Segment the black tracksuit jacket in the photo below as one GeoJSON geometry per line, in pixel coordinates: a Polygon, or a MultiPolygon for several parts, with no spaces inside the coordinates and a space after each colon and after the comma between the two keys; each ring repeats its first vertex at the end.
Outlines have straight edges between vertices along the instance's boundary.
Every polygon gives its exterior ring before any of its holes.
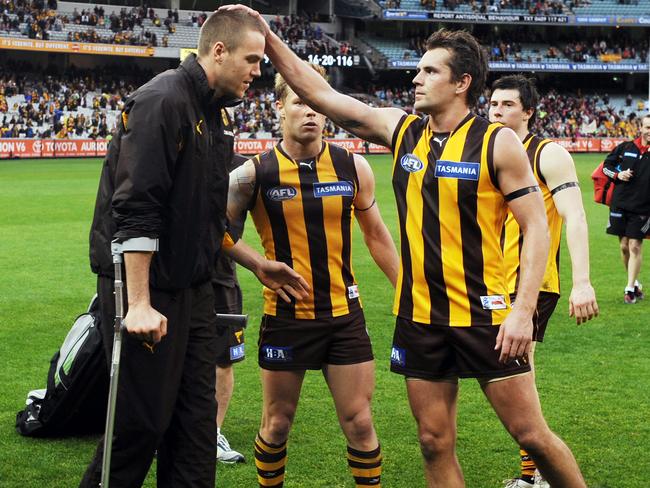
{"type": "Polygon", "coordinates": [[[639,138],[638,140],[624,142],[616,147],[605,159],[603,172],[615,182],[615,186],[612,197],[611,208],[623,210],[642,215],[650,215],[650,151],[644,151],[639,138]],[[618,172],[632,168],[633,178],[628,182],[617,179],[618,172]]]}
{"type": "Polygon", "coordinates": [[[110,245],[112,239],[125,240],[137,237],[159,238],[159,251],[154,254],[150,270],[150,286],[164,290],[178,290],[210,281],[226,226],[226,209],[228,185],[228,167],[234,154],[232,125],[225,108],[234,101],[215,100],[204,71],[193,55],[189,55],[176,70],[165,71],[135,91],[127,100],[117,132],[110,144],[103,166],[90,235],[90,261],[93,272],[103,276],[114,276],[110,245]]]}

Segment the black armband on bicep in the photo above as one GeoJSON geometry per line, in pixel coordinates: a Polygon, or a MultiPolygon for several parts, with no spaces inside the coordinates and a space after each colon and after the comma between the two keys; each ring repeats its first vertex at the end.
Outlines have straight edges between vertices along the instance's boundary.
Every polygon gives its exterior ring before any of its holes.
{"type": "Polygon", "coordinates": [[[575,187],[579,187],[579,186],[578,182],[569,182],[562,184],[555,188],[551,190],[551,195],[554,195],[559,192],[565,189],[575,187]]]}
{"type": "Polygon", "coordinates": [[[512,192],[508,194],[504,197],[507,202],[511,201],[517,198],[527,195],[527,194],[540,191],[539,186],[535,185],[536,186],[531,186],[519,189],[512,192]]]}
{"type": "Polygon", "coordinates": [[[357,212],[361,212],[366,211],[372,208],[376,203],[376,199],[373,198],[373,200],[371,204],[365,208],[359,208],[355,206],[355,211],[357,212]]]}

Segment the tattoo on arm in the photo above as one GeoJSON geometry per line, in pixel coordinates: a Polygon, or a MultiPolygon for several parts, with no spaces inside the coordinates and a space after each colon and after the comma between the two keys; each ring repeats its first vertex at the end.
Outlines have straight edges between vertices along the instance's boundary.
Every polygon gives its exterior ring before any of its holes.
{"type": "Polygon", "coordinates": [[[237,184],[240,190],[249,193],[252,191],[255,185],[255,180],[252,176],[246,175],[237,175],[237,184]]]}

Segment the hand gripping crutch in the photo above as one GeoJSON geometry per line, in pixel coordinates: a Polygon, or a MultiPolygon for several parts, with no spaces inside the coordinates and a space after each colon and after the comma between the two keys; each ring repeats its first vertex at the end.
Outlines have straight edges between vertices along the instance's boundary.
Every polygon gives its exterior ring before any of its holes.
{"type": "Polygon", "coordinates": [[[115,281],[114,279],[115,311],[114,334],[110,375],[109,392],[103,450],[101,484],[101,488],[109,488],[111,458],[117,394],[120,362],[122,339],[122,332],[124,328],[124,311],[122,270],[123,258],[122,245],[117,242],[111,242],[111,250],[114,267],[115,281]]]}

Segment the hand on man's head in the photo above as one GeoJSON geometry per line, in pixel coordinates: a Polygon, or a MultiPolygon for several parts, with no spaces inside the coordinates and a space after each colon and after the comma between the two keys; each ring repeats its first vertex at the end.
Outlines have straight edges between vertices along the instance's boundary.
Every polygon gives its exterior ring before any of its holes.
{"type": "Polygon", "coordinates": [[[243,11],[247,13],[253,17],[257,18],[264,30],[265,37],[270,34],[270,27],[267,22],[259,12],[251,8],[241,4],[227,4],[229,5],[224,5],[218,8],[217,11],[228,10],[238,10],[243,11]]]}

